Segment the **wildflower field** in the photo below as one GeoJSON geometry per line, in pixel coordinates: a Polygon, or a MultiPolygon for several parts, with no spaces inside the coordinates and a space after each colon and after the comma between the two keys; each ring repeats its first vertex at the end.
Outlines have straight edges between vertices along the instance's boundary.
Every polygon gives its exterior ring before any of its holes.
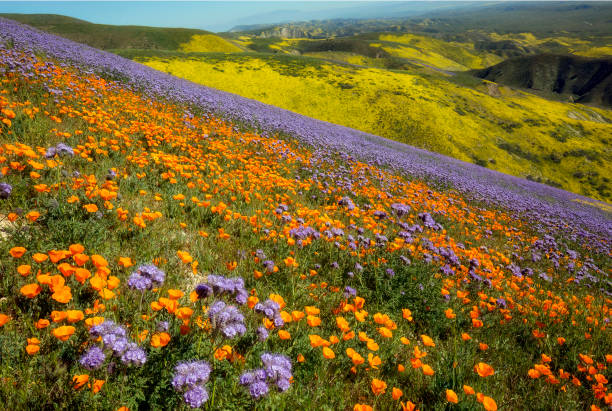
{"type": "Polygon", "coordinates": [[[610,335],[612,221],[609,204],[497,172],[178,79],[133,62],[0,18],[0,373],[0,398],[7,409],[98,409],[321,410],[537,409],[598,410],[612,405],[609,386],[612,346],[610,335]]]}
{"type": "MultiPolygon", "coordinates": [[[[415,70],[392,71],[384,68],[360,67],[321,60],[327,58],[339,59],[338,52],[314,53],[311,58],[282,55],[235,53],[231,55],[208,53],[191,54],[127,51],[123,54],[158,70],[208,86],[234,93],[322,120],[351,127],[517,176],[526,177],[605,201],[611,198],[612,153],[607,149],[612,131],[612,111],[573,103],[553,101],[525,92],[472,79],[463,81],[461,74],[457,78],[431,71],[415,70]]],[[[365,57],[344,55],[349,63],[368,63],[356,60],[365,57]]]]}

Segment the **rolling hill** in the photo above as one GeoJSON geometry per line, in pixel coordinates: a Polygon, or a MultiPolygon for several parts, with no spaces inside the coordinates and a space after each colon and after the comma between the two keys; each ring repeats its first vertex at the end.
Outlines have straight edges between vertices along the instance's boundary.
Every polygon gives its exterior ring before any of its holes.
{"type": "MultiPolygon", "coordinates": [[[[483,68],[502,61],[505,55],[518,52],[528,54],[561,46],[575,52],[608,53],[605,47],[595,48],[606,35],[592,33],[582,39],[564,34],[500,33],[467,30],[450,33],[425,33],[422,29],[420,33],[368,32],[344,38],[279,38],[241,33],[226,34],[223,38],[210,34],[195,33],[166,50],[125,48],[112,51],[174,75],[323,120],[354,128],[504,172],[574,191],[598,199],[610,201],[611,154],[609,147],[612,114],[609,110],[563,101],[553,101],[452,71],[483,68]],[[511,48],[495,46],[501,43],[515,45],[511,48]]],[[[109,32],[126,30],[125,27],[106,27],[109,32]]],[[[601,101],[596,98],[589,100],[590,104],[601,101]]],[[[161,34],[167,29],[157,29],[161,34]]]]}
{"type": "Polygon", "coordinates": [[[179,28],[164,28],[140,26],[120,26],[97,24],[61,15],[36,14],[0,14],[0,16],[14,20],[69,39],[103,50],[122,49],[184,50],[190,51],[232,52],[241,50],[233,44],[215,34],[203,30],[179,28]]]}
{"type": "Polygon", "coordinates": [[[533,90],[546,93],[552,93],[564,95],[579,103],[589,103],[612,108],[612,58],[604,59],[593,59],[562,55],[538,55],[513,58],[482,70],[473,71],[475,76],[498,83],[520,88],[533,90]]]}
{"type": "MultiPolygon", "coordinates": [[[[488,411],[536,409],[605,409],[612,400],[608,369],[612,360],[611,324],[612,215],[608,204],[346,127],[316,119],[169,75],[125,58],[0,18],[0,267],[0,400],[9,409],[89,409],[116,411],[149,409],[268,410],[305,409],[365,411],[462,408],[488,411]]],[[[272,80],[281,69],[289,87],[312,78],[320,88],[339,77],[338,68],[313,58],[294,57],[209,54],[225,64],[215,68],[236,74],[249,64],[272,80]]],[[[428,75],[346,66],[342,79],[388,87],[405,76],[397,112],[428,104],[426,91],[437,90],[452,99],[455,89],[428,86],[428,75]]],[[[514,91],[496,108],[540,105],[540,120],[562,115],[566,106],[514,91]]],[[[462,86],[460,97],[488,105],[475,89],[462,86]]],[[[171,54],[196,58],[206,53],[165,52],[169,63],[171,54]]],[[[494,114],[483,109],[470,118],[494,114]]],[[[569,106],[586,114],[588,107],[569,106]]],[[[278,85],[268,80],[267,91],[278,85]]],[[[350,92],[357,84],[340,87],[350,92]]]]}

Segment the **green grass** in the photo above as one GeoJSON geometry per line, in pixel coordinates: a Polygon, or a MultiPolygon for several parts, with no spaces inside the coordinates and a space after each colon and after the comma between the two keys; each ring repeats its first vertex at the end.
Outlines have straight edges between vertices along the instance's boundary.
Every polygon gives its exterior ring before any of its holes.
{"type": "MultiPolygon", "coordinates": [[[[578,372],[579,354],[590,354],[601,365],[612,348],[605,321],[607,298],[598,289],[570,284],[565,257],[559,270],[548,257],[537,263],[530,262],[529,246],[539,235],[530,224],[480,204],[471,204],[450,191],[435,191],[422,182],[337,156],[313,157],[313,148],[299,144],[289,135],[262,137],[240,124],[230,124],[198,109],[163,100],[149,100],[76,70],[58,68],[45,79],[10,75],[1,85],[2,103],[16,112],[10,127],[0,124],[0,164],[14,190],[8,199],[0,201],[4,240],[0,242],[0,312],[13,318],[0,328],[0,399],[8,409],[101,409],[188,409],[170,383],[176,363],[197,358],[209,361],[214,369],[207,387],[211,395],[205,410],[352,409],[355,403],[374,404],[377,410],[399,410],[399,403],[391,398],[391,388],[397,387],[421,409],[446,409],[454,407],[445,400],[445,389],[454,389],[460,396],[456,409],[483,409],[474,397],[462,394],[464,383],[495,400],[501,410],[534,409],[581,409],[604,402],[594,398],[586,373],[578,372]],[[275,329],[266,342],[256,342],[254,330],[263,323],[261,316],[242,306],[249,332],[243,337],[225,341],[196,326],[194,317],[205,317],[208,301],[191,303],[188,294],[211,273],[243,278],[250,294],[265,300],[273,292],[285,298],[287,313],[313,305],[320,309],[321,326],[309,327],[304,319],[284,326],[292,338],[282,341],[275,329]],[[50,333],[58,324],[39,330],[32,325],[53,311],[94,309],[96,299],[106,306],[102,315],[125,326],[131,339],[144,330],[155,334],[158,321],[169,321],[170,344],[161,348],[152,348],[148,336],[141,344],[149,356],[143,368],[122,366],[119,361],[90,372],[77,363],[87,346],[100,344],[88,337],[85,325],[77,321],[75,335],[61,342],[50,333]],[[120,283],[113,298],[103,301],[88,281],[80,285],[72,275],[65,279],[74,296],[67,305],[54,300],[47,288],[32,300],[19,293],[23,284],[37,282],[36,269],[62,277],[56,264],[32,262],[34,253],[67,248],[76,242],[84,245],[86,255],[101,254],[120,283]],[[401,244],[399,249],[376,246],[352,255],[345,236],[301,246],[288,242],[286,231],[303,223],[322,232],[333,226],[358,237],[351,224],[362,227],[364,236],[384,235],[394,242],[398,229],[395,219],[374,219],[374,208],[388,211],[396,200],[413,207],[401,220],[407,224],[420,223],[417,213],[430,211],[446,230],[415,233],[415,244],[401,244]],[[259,354],[264,351],[279,352],[292,358],[294,382],[289,389],[254,402],[236,380],[244,370],[260,367],[259,354]],[[475,257],[494,271],[492,288],[460,279],[465,275],[441,276],[439,263],[425,261],[427,239],[456,251],[465,263],[475,257]],[[342,314],[355,332],[364,331],[380,345],[371,351],[357,337],[332,345],[336,359],[326,359],[308,343],[310,334],[342,337],[335,320],[342,314]],[[155,260],[168,276],[160,288],[140,294],[127,287],[128,278],[137,265],[155,260]],[[185,292],[178,304],[194,309],[190,332],[181,336],[181,321],[167,310],[153,311],[151,305],[171,289],[185,292]],[[552,357],[551,367],[556,376],[561,368],[579,377],[581,388],[564,381],[557,385],[527,378],[526,372],[541,360],[542,353],[552,357]],[[56,158],[57,164],[36,158],[43,166],[37,178],[30,158],[61,141],[77,149],[77,156],[56,158]],[[360,323],[350,311],[339,311],[344,286],[352,286],[365,301],[368,319],[360,323]],[[552,274],[556,281],[518,280],[502,268],[521,257],[521,266],[552,274]],[[376,370],[363,363],[354,374],[345,349],[381,356],[382,363],[376,370]],[[71,379],[79,373],[107,381],[97,395],[86,387],[75,390],[71,379]],[[387,314],[396,323],[392,338],[382,338],[373,319],[376,313],[387,314]],[[264,270],[254,254],[260,248],[280,269],[256,280],[254,270],[264,270]],[[423,361],[436,371],[432,377],[409,365],[416,346],[428,352],[423,361]],[[228,343],[245,361],[214,360],[212,352],[228,343]],[[147,207],[163,215],[140,229],[131,219],[147,207]],[[118,195],[108,210],[97,193],[108,184],[118,195]],[[351,214],[336,204],[343,195],[350,195],[360,208],[351,214]],[[495,375],[481,379],[472,369],[480,361],[495,368],[495,375]],[[25,353],[26,338],[40,338],[41,352],[33,357],[25,353]],[[544,306],[550,302],[567,305],[568,313],[554,318],[544,306]],[[489,302],[501,297],[520,305],[504,313],[489,302]],[[369,386],[374,377],[388,384],[387,393],[376,397],[369,386]],[[484,327],[473,328],[469,312],[479,306],[484,327]],[[187,251],[199,264],[196,269],[180,260],[176,251],[187,251]],[[57,101],[46,92],[47,81],[65,92],[57,101]],[[288,205],[291,223],[274,213],[280,203],[288,205]],[[12,258],[8,250],[19,245],[28,249],[22,258],[12,258]],[[16,272],[21,264],[32,264],[33,273],[25,278],[16,272]],[[123,268],[117,262],[120,257],[131,257],[135,267],[123,268]],[[48,193],[34,191],[38,183],[58,188],[48,193]],[[547,338],[535,338],[531,332],[542,324],[547,338]],[[25,214],[36,209],[41,215],[35,222],[27,221],[25,214]],[[300,265],[291,269],[282,260],[293,255],[300,265]],[[97,203],[100,213],[85,212],[83,204],[97,203]],[[122,222],[116,213],[119,207],[129,210],[129,218],[122,222]],[[424,347],[420,335],[429,335],[437,346],[424,347]],[[344,177],[354,181],[351,194],[342,186],[344,177]],[[412,310],[413,322],[401,317],[404,307],[412,310]],[[31,147],[33,153],[12,148],[17,142],[31,147]],[[111,167],[118,172],[111,185],[106,178],[111,167]],[[458,315],[452,322],[444,316],[449,307],[458,315]],[[458,290],[469,292],[469,302],[455,296],[458,290]],[[5,219],[12,212],[21,214],[13,224],[5,219]],[[413,263],[405,265],[399,255],[409,256],[413,263]],[[479,341],[490,345],[486,351],[478,349],[479,341]],[[472,340],[462,341],[462,332],[470,333],[472,340]],[[387,267],[395,270],[392,279],[385,273],[387,267]],[[410,339],[408,347],[400,342],[400,336],[410,339]],[[223,202],[227,212],[213,210],[223,202]],[[189,121],[184,115],[187,109],[195,116],[189,121]],[[555,341],[561,336],[567,340],[563,346],[555,341]],[[449,288],[448,302],[440,293],[449,288]],[[222,239],[219,228],[230,235],[222,239]],[[67,202],[74,195],[80,203],[67,202]],[[232,271],[225,264],[236,261],[232,271]],[[357,261],[366,268],[356,271],[357,261]]],[[[331,79],[327,63],[312,68],[302,59],[286,58],[275,66],[285,83],[302,82],[308,71],[322,74],[321,82],[331,79]]],[[[603,272],[593,274],[603,280],[610,267],[610,256],[591,253],[588,244],[576,244],[560,235],[560,250],[570,247],[581,253],[580,262],[592,257],[603,272]]],[[[382,72],[342,67],[357,80],[384,81],[382,72]]],[[[262,58],[255,67],[253,56],[235,55],[231,62],[260,70],[273,79],[262,58]]],[[[422,88],[437,77],[410,76],[411,87],[422,88]]],[[[405,73],[387,73],[389,85],[405,73]]]]}
{"type": "Polygon", "coordinates": [[[69,39],[77,42],[86,44],[99,49],[144,49],[167,50],[180,50],[187,46],[188,51],[215,51],[234,51],[239,50],[236,46],[216,35],[207,31],[195,29],[150,27],[142,26],[124,26],[97,24],[64,16],[41,14],[0,14],[0,16],[8,18],[69,39]]]}

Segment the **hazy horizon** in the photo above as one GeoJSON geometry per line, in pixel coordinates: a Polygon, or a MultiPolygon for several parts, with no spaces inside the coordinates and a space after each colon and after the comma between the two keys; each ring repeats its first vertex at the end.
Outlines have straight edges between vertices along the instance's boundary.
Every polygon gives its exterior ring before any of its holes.
{"type": "Polygon", "coordinates": [[[476,3],[463,1],[419,1],[413,2],[391,1],[328,1],[316,2],[294,1],[283,2],[265,1],[224,1],[202,2],[178,1],[144,2],[140,1],[118,2],[108,2],[58,1],[38,2],[0,2],[0,13],[47,14],[59,14],[101,24],[194,28],[216,32],[227,31],[236,26],[250,24],[272,24],[293,21],[301,21],[340,18],[374,18],[395,17],[416,15],[439,9],[457,7],[476,3]]]}

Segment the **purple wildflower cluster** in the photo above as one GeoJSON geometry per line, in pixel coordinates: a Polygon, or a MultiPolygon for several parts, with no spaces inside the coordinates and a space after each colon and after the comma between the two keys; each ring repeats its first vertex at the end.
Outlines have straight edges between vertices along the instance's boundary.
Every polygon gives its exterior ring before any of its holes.
{"type": "Polygon", "coordinates": [[[205,361],[192,361],[180,363],[174,368],[174,376],[172,381],[172,385],[175,390],[179,392],[183,392],[183,397],[186,404],[193,408],[198,408],[207,401],[209,396],[205,386],[210,377],[211,369],[210,364],[205,361]]]}
{"type": "Polygon", "coordinates": [[[284,321],[281,316],[280,311],[280,307],[278,303],[268,298],[265,302],[256,304],[253,309],[257,313],[263,314],[266,317],[274,322],[275,327],[281,327],[284,325],[284,321]]]}
{"type": "Polygon", "coordinates": [[[237,307],[232,305],[228,305],[223,301],[218,300],[214,302],[210,307],[208,311],[208,315],[213,329],[220,332],[224,336],[229,339],[231,339],[239,335],[243,335],[246,331],[246,327],[244,323],[244,317],[237,307]]]}
{"type": "Polygon", "coordinates": [[[143,291],[152,288],[153,285],[162,285],[165,279],[165,273],[153,264],[149,264],[145,265],[142,265],[135,270],[128,279],[128,287],[136,290],[143,291]]]}
{"type": "Polygon", "coordinates": [[[56,156],[57,155],[61,157],[64,156],[70,156],[70,157],[74,156],[74,152],[73,148],[62,142],[61,142],[54,146],[50,147],[46,150],[45,157],[48,158],[52,158],[56,156]]]}
{"type": "Polygon", "coordinates": [[[242,305],[246,304],[248,297],[248,293],[244,286],[244,279],[237,277],[229,278],[219,275],[210,274],[207,279],[207,283],[197,285],[195,290],[199,299],[204,299],[210,296],[219,297],[226,296],[230,296],[235,298],[236,303],[242,305]]]}
{"type": "Polygon", "coordinates": [[[293,238],[297,240],[303,240],[309,238],[317,239],[320,238],[320,233],[316,230],[308,226],[301,225],[298,227],[294,228],[289,231],[289,235],[293,238]]]}
{"type": "Polygon", "coordinates": [[[286,391],[290,386],[290,380],[292,376],[292,365],[289,358],[281,354],[263,353],[260,358],[264,366],[263,368],[247,371],[241,375],[239,381],[241,385],[248,387],[250,395],[256,399],[265,396],[269,391],[269,385],[275,385],[280,392],[286,391]]]}
{"type": "MultiPolygon", "coordinates": [[[[101,338],[104,349],[108,350],[114,356],[120,359],[121,362],[127,365],[131,365],[142,366],[147,360],[145,351],[135,343],[130,341],[128,337],[125,328],[117,324],[111,320],[106,320],[102,323],[91,327],[89,331],[91,337],[96,339],[101,338]]],[[[106,355],[101,347],[97,346],[93,346],[81,357],[79,361],[82,366],[90,370],[97,369],[105,362],[106,355]]]]}
{"type": "Polygon", "coordinates": [[[10,196],[13,188],[10,184],[3,182],[1,183],[0,184],[0,199],[8,199],[10,196]]]}
{"type": "Polygon", "coordinates": [[[400,203],[392,203],[390,207],[395,214],[399,217],[406,215],[411,211],[411,207],[407,205],[400,203]]]}

